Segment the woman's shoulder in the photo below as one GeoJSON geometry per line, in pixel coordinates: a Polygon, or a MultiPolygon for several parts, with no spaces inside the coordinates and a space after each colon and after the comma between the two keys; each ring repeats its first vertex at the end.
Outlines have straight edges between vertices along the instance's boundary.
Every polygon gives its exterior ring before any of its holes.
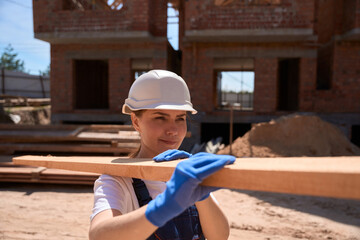
{"type": "Polygon", "coordinates": [[[132,184],[132,178],[117,176],[115,176],[103,174],[98,177],[98,178],[95,182],[95,184],[114,184],[127,185],[132,184]]]}

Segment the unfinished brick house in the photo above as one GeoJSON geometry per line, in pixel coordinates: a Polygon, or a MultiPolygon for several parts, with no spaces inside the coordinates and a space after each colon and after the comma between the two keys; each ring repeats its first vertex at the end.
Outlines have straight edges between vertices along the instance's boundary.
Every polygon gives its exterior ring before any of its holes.
{"type": "MultiPolygon", "coordinates": [[[[251,123],[259,122],[296,112],[303,113],[315,113],[325,120],[337,124],[352,141],[359,144],[360,120],[360,1],[356,0],[181,0],[174,1],[159,0],[33,0],[35,38],[51,43],[51,85],[52,121],[58,123],[127,123],[129,119],[121,114],[121,106],[135,77],[149,69],[166,69],[174,71],[183,76],[190,89],[193,103],[199,113],[192,121],[190,129],[193,134],[193,141],[203,141],[218,136],[228,139],[229,117],[232,111],[234,118],[234,138],[249,130],[251,123]],[[178,36],[179,50],[174,50],[167,38],[167,10],[170,5],[178,11],[179,32],[178,36]],[[250,90],[230,90],[225,90],[222,82],[229,81],[222,77],[229,72],[236,77],[250,73],[250,90]]],[[[234,79],[240,84],[244,84],[244,79],[234,79]]]]}

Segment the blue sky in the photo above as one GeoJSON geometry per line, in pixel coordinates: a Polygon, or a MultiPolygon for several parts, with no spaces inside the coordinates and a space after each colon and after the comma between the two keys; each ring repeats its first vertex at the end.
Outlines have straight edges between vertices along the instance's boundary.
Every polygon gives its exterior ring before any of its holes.
{"type": "Polygon", "coordinates": [[[230,91],[239,92],[244,91],[253,92],[254,90],[254,81],[255,76],[254,72],[250,71],[224,71],[223,74],[222,78],[221,87],[224,91],[230,91]]]}
{"type": "Polygon", "coordinates": [[[34,38],[32,10],[32,0],[0,0],[0,52],[2,53],[7,45],[11,44],[14,49],[14,52],[18,53],[18,58],[24,61],[25,65],[25,70],[30,73],[35,75],[39,73],[39,71],[45,71],[50,63],[50,44],[48,43],[34,38]]]}

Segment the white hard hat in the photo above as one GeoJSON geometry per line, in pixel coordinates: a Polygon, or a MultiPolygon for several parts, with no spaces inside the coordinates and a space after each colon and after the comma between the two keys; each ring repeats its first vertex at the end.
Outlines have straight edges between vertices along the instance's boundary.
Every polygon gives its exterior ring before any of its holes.
{"type": "Polygon", "coordinates": [[[188,88],[184,80],[176,74],[172,72],[164,70],[152,70],[137,78],[131,86],[128,97],[125,102],[122,108],[122,113],[129,114],[133,111],[147,109],[181,110],[189,111],[193,114],[197,113],[192,104],[188,88]]]}

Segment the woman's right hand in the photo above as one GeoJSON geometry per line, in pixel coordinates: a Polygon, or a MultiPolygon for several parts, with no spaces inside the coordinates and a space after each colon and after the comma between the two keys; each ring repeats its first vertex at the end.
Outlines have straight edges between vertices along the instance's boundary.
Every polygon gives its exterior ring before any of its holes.
{"type": "Polygon", "coordinates": [[[185,151],[181,150],[174,149],[170,149],[170,150],[165,151],[154,157],[153,160],[156,162],[168,161],[181,159],[186,158],[188,158],[192,156],[193,155],[185,151]]]}
{"type": "Polygon", "coordinates": [[[193,155],[188,159],[178,163],[170,180],[166,184],[166,190],[148,203],[145,214],[147,219],[153,224],[159,227],[165,225],[167,221],[177,216],[194,203],[205,198],[209,193],[218,189],[218,188],[200,185],[202,181],[217,171],[223,168],[225,165],[234,163],[236,157],[228,155],[219,155],[207,153],[198,153],[193,155]]]}

